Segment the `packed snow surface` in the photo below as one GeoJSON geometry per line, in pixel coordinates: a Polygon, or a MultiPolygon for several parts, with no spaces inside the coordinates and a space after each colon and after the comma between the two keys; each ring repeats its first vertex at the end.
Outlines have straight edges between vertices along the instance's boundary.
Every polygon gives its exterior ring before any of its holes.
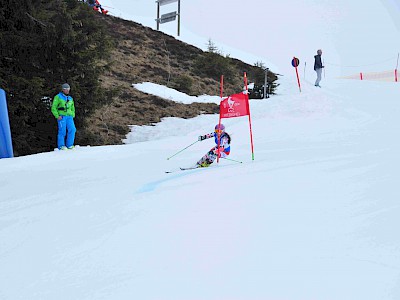
{"type": "Polygon", "coordinates": [[[254,162],[251,153],[248,117],[222,120],[232,137],[230,158],[208,168],[189,171],[178,171],[178,166],[192,166],[213,144],[212,139],[195,143],[199,134],[211,133],[219,115],[204,115],[188,120],[170,118],[154,126],[138,128],[132,133],[139,142],[119,146],[79,147],[73,151],[60,151],[0,160],[0,299],[219,299],[286,299],[395,300],[400,298],[400,239],[396,231],[400,226],[400,194],[398,190],[400,110],[400,87],[393,83],[330,80],[320,89],[304,81],[301,94],[295,81],[283,79],[279,94],[267,100],[251,100],[250,105],[254,144],[254,162]],[[168,160],[174,154],[192,143],[190,147],[168,160]]]}

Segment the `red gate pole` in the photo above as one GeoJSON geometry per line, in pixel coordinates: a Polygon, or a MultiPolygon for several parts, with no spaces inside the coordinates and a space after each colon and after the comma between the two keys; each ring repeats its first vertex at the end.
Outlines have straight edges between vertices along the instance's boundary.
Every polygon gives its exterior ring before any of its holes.
{"type": "Polygon", "coordinates": [[[252,128],[250,112],[249,102],[248,93],[248,88],[247,75],[245,71],[244,73],[244,79],[245,87],[247,95],[247,109],[249,121],[249,125],[250,135],[251,145],[252,159],[254,162],[254,148],[253,141],[252,128]]]}
{"type": "MultiPolygon", "coordinates": [[[[223,94],[223,75],[221,75],[220,84],[220,99],[221,97],[220,103],[222,102],[223,94]]],[[[218,137],[217,138],[218,143],[217,146],[217,151],[219,151],[220,145],[220,134],[221,133],[217,132],[218,137]]],[[[220,109],[219,120],[218,124],[220,129],[221,121],[221,107],[220,109]]],[[[217,165],[219,162],[219,152],[216,153],[218,153],[217,158],[217,165]]]]}

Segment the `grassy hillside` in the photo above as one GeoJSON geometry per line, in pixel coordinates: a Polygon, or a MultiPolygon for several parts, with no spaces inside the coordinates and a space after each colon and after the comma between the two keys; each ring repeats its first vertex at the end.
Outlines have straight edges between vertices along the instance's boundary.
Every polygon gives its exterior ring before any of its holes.
{"type": "MultiPolygon", "coordinates": [[[[108,90],[113,90],[115,95],[111,103],[97,110],[91,118],[87,129],[96,144],[119,144],[129,130],[128,125],[141,125],[159,122],[161,118],[170,116],[186,118],[194,117],[202,113],[218,113],[218,105],[197,103],[189,104],[181,104],[142,93],[132,87],[132,83],[151,82],[161,84],[192,95],[219,95],[219,78],[221,73],[218,67],[225,68],[229,74],[225,74],[225,94],[237,93],[243,88],[243,72],[247,72],[249,80],[254,80],[261,75],[263,81],[263,72],[260,68],[246,64],[239,60],[221,56],[215,53],[204,52],[200,49],[180,41],[171,36],[134,22],[110,16],[97,15],[93,16],[101,23],[106,25],[107,32],[112,38],[115,48],[111,53],[110,58],[101,62],[105,67],[106,71],[101,77],[101,85],[108,90]],[[217,60],[212,66],[218,75],[211,77],[203,72],[201,68],[197,65],[205,55],[210,55],[223,61],[221,66],[217,60]]],[[[268,74],[272,83],[276,80],[275,74],[268,74]]]]}

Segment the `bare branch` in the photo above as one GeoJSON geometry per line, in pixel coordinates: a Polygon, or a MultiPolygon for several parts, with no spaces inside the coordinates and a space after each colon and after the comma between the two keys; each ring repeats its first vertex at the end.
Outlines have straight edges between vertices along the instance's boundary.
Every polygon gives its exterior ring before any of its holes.
{"type": "Polygon", "coordinates": [[[46,23],[45,25],[42,21],[40,21],[32,16],[27,12],[26,11],[26,15],[32,20],[40,25],[44,27],[47,27],[46,23]]]}

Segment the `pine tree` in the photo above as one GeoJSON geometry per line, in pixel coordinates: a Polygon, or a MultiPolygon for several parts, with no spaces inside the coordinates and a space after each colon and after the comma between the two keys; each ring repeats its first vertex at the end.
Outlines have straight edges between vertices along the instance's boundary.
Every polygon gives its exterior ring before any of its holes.
{"type": "Polygon", "coordinates": [[[106,35],[103,26],[96,21],[96,16],[89,7],[74,0],[5,0],[5,4],[0,9],[0,87],[6,91],[9,109],[10,120],[15,156],[47,151],[55,147],[56,143],[56,123],[49,109],[49,98],[53,98],[59,90],[62,83],[67,82],[72,86],[71,93],[75,100],[77,110],[76,123],[78,128],[83,127],[85,119],[93,110],[106,102],[105,91],[101,89],[98,80],[102,70],[98,63],[99,60],[106,57],[112,47],[112,43],[106,35]]]}

